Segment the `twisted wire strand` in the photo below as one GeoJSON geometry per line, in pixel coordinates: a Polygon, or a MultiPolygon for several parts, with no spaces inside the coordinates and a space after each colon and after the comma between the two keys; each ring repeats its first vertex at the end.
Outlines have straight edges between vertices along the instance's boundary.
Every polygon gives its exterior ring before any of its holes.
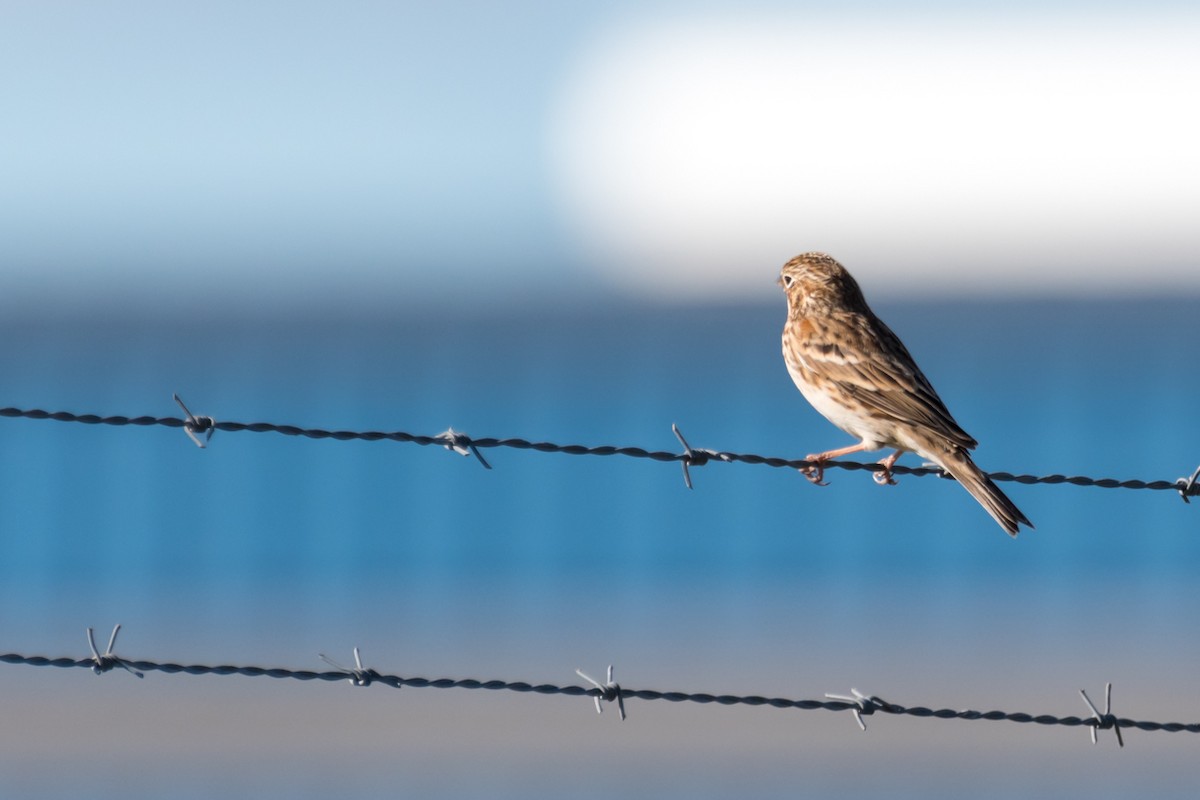
{"type": "Polygon", "coordinates": [[[1200,723],[1141,721],[1107,714],[1102,718],[1016,712],[940,709],[891,703],[874,696],[855,702],[850,699],[793,699],[755,695],[717,694],[623,688],[614,684],[589,688],[576,685],[538,684],[520,681],[408,677],[380,673],[373,670],[331,670],[319,671],[251,666],[215,665],[183,665],[175,663],[128,659],[106,654],[101,661],[91,658],[29,656],[0,653],[0,663],[66,668],[90,668],[99,673],[120,666],[139,672],[157,671],[171,674],[264,677],[305,681],[343,681],[349,679],[359,687],[376,683],[395,688],[479,689],[594,698],[610,702],[618,699],[661,700],[674,703],[688,702],[700,704],[766,706],[782,709],[848,711],[869,715],[876,713],[923,718],[1000,721],[1051,726],[1090,727],[1095,729],[1126,728],[1151,731],[1200,733],[1200,723]]]}
{"type": "MultiPolygon", "coordinates": [[[[270,433],[313,439],[387,441],[447,447],[465,453],[474,452],[487,467],[477,450],[481,448],[505,448],[584,456],[618,456],[681,463],[685,466],[701,466],[713,460],[770,466],[776,468],[804,469],[815,465],[810,461],[687,447],[683,453],[647,449],[635,446],[592,446],[536,441],[519,438],[472,437],[452,430],[436,435],[422,435],[404,432],[331,430],[265,422],[248,423],[212,420],[208,417],[179,418],[169,417],[82,414],[6,407],[0,409],[0,417],[19,418],[111,426],[161,426],[206,431],[270,433]]],[[[1098,478],[1084,476],[1015,474],[1004,471],[988,473],[993,480],[1032,484],[1088,486],[1109,489],[1176,491],[1185,499],[1200,495],[1199,469],[1189,479],[1157,480],[1098,478]]],[[[896,464],[890,470],[899,475],[948,477],[941,469],[934,467],[912,467],[896,464]]],[[[849,461],[828,461],[822,466],[852,471],[878,471],[878,464],[849,461]]]]}

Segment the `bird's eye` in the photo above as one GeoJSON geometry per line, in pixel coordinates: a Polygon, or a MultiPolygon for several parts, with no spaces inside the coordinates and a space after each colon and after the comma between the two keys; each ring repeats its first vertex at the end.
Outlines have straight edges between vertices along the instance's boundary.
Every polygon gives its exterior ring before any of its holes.
{"type": "Polygon", "coordinates": [[[790,287],[793,281],[793,277],[789,275],[783,276],[783,282],[785,287],[790,287]]]}

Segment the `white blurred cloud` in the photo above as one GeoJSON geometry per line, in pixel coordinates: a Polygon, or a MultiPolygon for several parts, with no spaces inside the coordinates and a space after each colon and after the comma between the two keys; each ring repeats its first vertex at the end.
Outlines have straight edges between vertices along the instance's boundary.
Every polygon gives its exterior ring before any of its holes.
{"type": "Polygon", "coordinates": [[[1200,76],[1200,15],[1165,18],[1038,16],[1028,13],[1007,18],[899,19],[766,17],[657,20],[610,30],[582,53],[565,82],[553,117],[552,156],[562,198],[579,240],[598,270],[630,292],[672,296],[759,295],[779,264],[801,250],[827,249],[873,286],[896,292],[986,290],[1085,293],[1200,287],[1200,107],[1193,101],[1200,76]]]}

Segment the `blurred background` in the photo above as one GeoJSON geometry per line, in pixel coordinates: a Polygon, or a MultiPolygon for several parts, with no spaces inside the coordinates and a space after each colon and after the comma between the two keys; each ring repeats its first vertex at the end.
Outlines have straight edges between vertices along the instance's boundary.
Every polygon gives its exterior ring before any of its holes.
{"type": "MultiPolygon", "coordinates": [[[[1194,408],[1200,377],[1190,353],[1200,304],[1200,113],[1191,99],[1200,76],[1200,16],[1183,4],[951,4],[661,3],[8,3],[0,8],[0,377],[0,406],[106,414],[178,416],[171,392],[217,420],[500,437],[677,450],[671,422],[697,447],[793,458],[851,442],[798,396],[778,355],[785,303],[774,282],[780,264],[802,250],[826,249],[851,268],[876,310],[904,340],[993,471],[1175,480],[1200,463],[1194,408]]],[[[697,467],[688,492],[676,464],[488,449],[492,470],[439,448],[220,432],[202,452],[179,431],[0,419],[0,653],[86,656],[85,628],[125,624],[116,652],[150,660],[324,669],[317,652],[400,675],[577,683],[575,668],[637,688],[811,698],[856,688],[899,704],[1086,716],[1080,687],[1097,700],[1110,680],[1120,717],[1200,722],[1195,676],[1200,517],[1174,493],[1002,484],[1038,528],[1011,541],[959,486],[927,477],[880,489],[865,474],[833,471],[820,489],[790,471],[738,464],[697,467]]],[[[849,715],[629,701],[626,723],[578,698],[283,681],[0,666],[0,790],[20,797],[423,796],[438,797],[1025,796],[1032,785],[1065,797],[1189,796],[1194,784],[1195,736],[1129,731],[1121,753],[1109,734],[1093,749],[1083,729],[873,716],[864,735],[849,715]]]]}

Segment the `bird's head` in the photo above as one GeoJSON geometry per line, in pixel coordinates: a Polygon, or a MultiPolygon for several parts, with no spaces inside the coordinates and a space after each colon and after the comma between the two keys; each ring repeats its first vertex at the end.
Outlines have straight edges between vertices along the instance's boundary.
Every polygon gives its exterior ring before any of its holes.
{"type": "Polygon", "coordinates": [[[793,258],[782,267],[777,283],[784,289],[792,312],[806,314],[827,313],[832,310],[856,310],[866,305],[856,281],[840,263],[829,255],[819,252],[807,252],[793,258]]]}

